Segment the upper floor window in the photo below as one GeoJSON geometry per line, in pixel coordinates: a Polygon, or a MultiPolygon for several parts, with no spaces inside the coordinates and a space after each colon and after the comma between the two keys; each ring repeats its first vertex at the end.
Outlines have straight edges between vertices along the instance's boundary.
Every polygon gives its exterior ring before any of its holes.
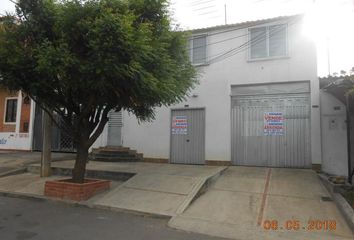
{"type": "Polygon", "coordinates": [[[198,65],[205,64],[207,59],[206,60],[207,55],[206,51],[207,43],[207,36],[205,35],[200,35],[198,36],[194,36],[191,40],[191,60],[192,64],[198,65]]]}
{"type": "Polygon", "coordinates": [[[6,106],[5,119],[5,123],[14,123],[16,122],[17,108],[17,98],[9,98],[7,99],[6,100],[6,106]]]}
{"type": "Polygon", "coordinates": [[[276,25],[263,27],[253,28],[249,29],[251,45],[250,50],[250,59],[258,59],[265,58],[280,57],[287,56],[287,25],[282,24],[280,25],[276,25]]]}

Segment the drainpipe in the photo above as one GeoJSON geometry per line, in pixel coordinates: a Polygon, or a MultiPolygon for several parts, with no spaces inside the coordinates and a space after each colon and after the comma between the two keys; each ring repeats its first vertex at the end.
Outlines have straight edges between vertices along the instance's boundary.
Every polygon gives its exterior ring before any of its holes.
{"type": "Polygon", "coordinates": [[[350,133],[351,127],[350,129],[351,124],[350,111],[350,103],[349,99],[350,95],[349,93],[346,97],[346,104],[347,126],[347,143],[348,161],[348,181],[351,185],[352,183],[352,177],[353,175],[351,169],[352,168],[351,163],[351,144],[350,133]]]}

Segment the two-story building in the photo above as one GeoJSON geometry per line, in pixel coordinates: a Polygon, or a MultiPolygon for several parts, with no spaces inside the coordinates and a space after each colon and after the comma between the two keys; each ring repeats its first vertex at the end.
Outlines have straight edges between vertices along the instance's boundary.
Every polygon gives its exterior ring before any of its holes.
{"type": "Polygon", "coordinates": [[[113,114],[105,132],[95,146],[113,146],[122,145],[135,149],[144,154],[145,158],[173,163],[196,164],[212,164],[310,168],[315,164],[321,164],[321,140],[319,94],[319,86],[317,74],[316,49],[313,42],[302,34],[303,16],[284,17],[192,30],[189,49],[192,62],[199,71],[199,85],[192,91],[184,102],[173,106],[156,109],[156,118],[153,122],[139,123],[135,117],[126,112],[113,114]]]}
{"type": "MultiPolygon", "coordinates": [[[[321,95],[322,105],[320,109],[320,93],[317,73],[316,48],[313,42],[303,34],[303,15],[296,15],[193,30],[188,48],[192,62],[198,70],[199,85],[191,91],[185,101],[170,107],[163,107],[156,109],[156,119],[151,122],[139,123],[134,116],[126,112],[111,112],[109,123],[93,147],[118,146],[130,147],[143,154],[144,158],[148,161],[191,164],[234,165],[309,168],[320,165],[327,172],[346,176],[346,132],[344,112],[346,108],[326,92],[321,95]]],[[[4,97],[0,96],[0,112],[3,116],[3,123],[0,127],[0,149],[41,150],[41,114],[38,108],[22,94],[3,91],[4,97]]],[[[75,151],[71,140],[57,129],[53,128],[53,150],[62,151],[75,151]]]]}

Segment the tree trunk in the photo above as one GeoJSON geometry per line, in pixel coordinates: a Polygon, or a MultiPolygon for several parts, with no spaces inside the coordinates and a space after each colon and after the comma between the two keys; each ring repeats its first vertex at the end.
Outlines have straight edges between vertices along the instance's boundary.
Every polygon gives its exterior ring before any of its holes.
{"type": "Polygon", "coordinates": [[[73,179],[72,177],[73,182],[78,183],[82,183],[84,182],[86,167],[88,157],[88,153],[89,147],[87,147],[87,142],[88,140],[84,142],[81,142],[83,141],[81,138],[81,141],[78,145],[77,148],[77,152],[74,170],[73,171],[73,179]]]}
{"type": "Polygon", "coordinates": [[[85,178],[86,166],[88,158],[88,152],[90,147],[96,140],[102,132],[106,123],[108,122],[107,114],[111,108],[106,108],[103,113],[95,131],[93,134],[89,127],[90,125],[89,117],[85,118],[80,122],[76,126],[77,132],[80,134],[73,136],[77,141],[77,152],[74,170],[73,171],[73,175],[72,180],[76,183],[83,183],[85,178]]]}

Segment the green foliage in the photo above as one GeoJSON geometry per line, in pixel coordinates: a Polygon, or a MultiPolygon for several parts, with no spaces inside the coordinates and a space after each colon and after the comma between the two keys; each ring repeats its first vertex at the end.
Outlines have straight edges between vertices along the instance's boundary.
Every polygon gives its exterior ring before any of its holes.
{"type": "Polygon", "coordinates": [[[78,153],[74,173],[74,181],[83,182],[88,149],[102,132],[108,120],[109,110],[126,110],[136,115],[139,120],[151,120],[154,116],[154,108],[162,106],[168,106],[183,100],[186,94],[196,83],[196,73],[189,60],[187,52],[187,37],[185,32],[171,31],[167,0],[17,0],[16,14],[1,18],[0,26],[0,84],[11,90],[22,90],[28,94],[45,110],[50,114],[59,114],[66,124],[66,129],[76,143],[78,153]]]}
{"type": "MultiPolygon", "coordinates": [[[[183,100],[185,95],[195,84],[195,71],[189,61],[186,44],[187,42],[185,33],[171,30],[166,0],[65,0],[61,1],[51,0],[18,0],[16,15],[2,19],[3,29],[0,33],[0,64],[1,84],[12,90],[23,90],[44,108],[56,112],[66,118],[69,125],[73,114],[81,120],[94,118],[99,110],[123,109],[133,113],[141,120],[147,120],[154,117],[154,107],[167,106],[183,100]]],[[[90,127],[91,133],[97,124],[90,127]]],[[[75,130],[78,126],[70,126],[75,130]]]]}

